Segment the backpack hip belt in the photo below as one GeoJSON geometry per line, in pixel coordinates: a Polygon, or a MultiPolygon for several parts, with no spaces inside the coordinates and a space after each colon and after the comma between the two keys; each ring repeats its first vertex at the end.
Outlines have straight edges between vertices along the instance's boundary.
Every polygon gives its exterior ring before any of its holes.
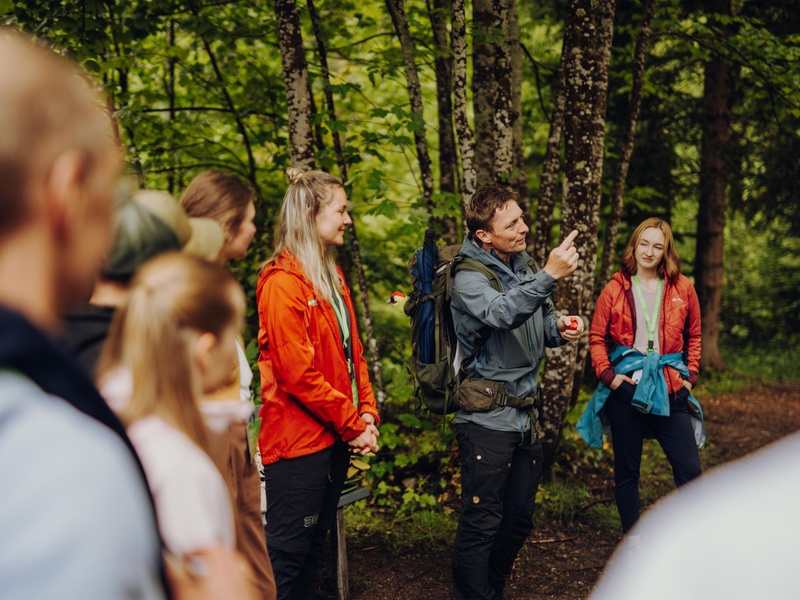
{"type": "Polygon", "coordinates": [[[505,385],[499,382],[473,378],[469,376],[462,376],[459,382],[456,393],[460,410],[467,412],[489,412],[505,407],[509,407],[522,409],[537,408],[541,405],[541,394],[539,389],[531,396],[523,398],[510,395],[505,385]]]}

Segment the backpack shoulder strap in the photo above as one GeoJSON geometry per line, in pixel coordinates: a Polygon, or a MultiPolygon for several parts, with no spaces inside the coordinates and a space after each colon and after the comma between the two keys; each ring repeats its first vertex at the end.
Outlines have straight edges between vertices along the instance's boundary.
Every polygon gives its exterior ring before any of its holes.
{"type": "Polygon", "coordinates": [[[526,262],[525,264],[531,269],[534,274],[538,273],[540,269],[537,263],[534,258],[530,257],[526,262]]]}
{"type": "Polygon", "coordinates": [[[453,278],[459,270],[468,270],[478,272],[484,275],[488,280],[493,289],[499,292],[503,292],[503,287],[497,274],[489,267],[478,260],[458,254],[453,261],[453,278]]]}
{"type": "MultiPolygon", "coordinates": [[[[459,270],[468,270],[478,272],[485,276],[488,280],[492,288],[501,293],[503,292],[503,286],[497,274],[486,265],[475,259],[460,254],[454,257],[451,278],[448,282],[448,298],[450,294],[451,281],[459,270]]],[[[462,360],[460,367],[460,374],[466,373],[466,367],[477,357],[485,343],[487,342],[492,332],[492,328],[487,325],[475,333],[476,337],[472,352],[462,360]]]]}

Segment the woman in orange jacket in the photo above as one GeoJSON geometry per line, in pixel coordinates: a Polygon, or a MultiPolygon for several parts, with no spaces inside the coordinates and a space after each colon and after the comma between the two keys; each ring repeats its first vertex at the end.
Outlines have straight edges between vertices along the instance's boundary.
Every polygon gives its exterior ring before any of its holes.
{"type": "Polygon", "coordinates": [[[680,260],[675,251],[673,236],[669,224],[659,218],[649,218],[640,224],[632,235],[622,259],[622,269],[615,274],[598,299],[589,337],[592,362],[601,383],[612,390],[604,407],[611,431],[615,468],[615,497],[624,532],[628,532],[639,517],[639,495],[638,488],[643,440],[647,431],[658,440],[671,464],[676,485],[680,486],[702,473],[687,399],[698,378],[701,348],[701,325],[698,298],[692,283],[680,271],[680,260]],[[608,355],[616,346],[626,346],[645,355],[655,352],[663,356],[682,353],[689,374],[685,379],[672,367],[664,367],[663,374],[669,395],[669,415],[663,416],[641,412],[643,407],[632,404],[641,372],[617,373],[608,355]]]}
{"type": "Polygon", "coordinates": [[[288,169],[290,184],[282,203],[276,229],[274,253],[262,266],[256,292],[259,318],[259,364],[262,386],[262,420],[259,442],[267,493],[267,538],[279,599],[313,598],[318,556],[334,519],[349,464],[349,452],[364,454],[378,450],[378,414],[357,330],[355,314],[342,272],[335,261],[337,246],[343,245],[345,228],[352,223],[347,211],[347,199],[340,180],[324,172],[288,169]]]}

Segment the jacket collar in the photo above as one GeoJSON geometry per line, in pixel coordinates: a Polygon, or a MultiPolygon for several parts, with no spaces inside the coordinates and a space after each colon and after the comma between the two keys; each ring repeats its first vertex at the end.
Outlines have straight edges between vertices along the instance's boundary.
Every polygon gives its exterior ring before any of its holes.
{"type": "MultiPolygon", "coordinates": [[[[112,430],[126,445],[139,469],[143,484],[148,493],[156,522],[155,508],[141,463],[123,426],[78,363],[55,346],[51,340],[21,314],[0,306],[0,369],[9,369],[19,372],[48,394],[59,398],[83,413],[112,430]]],[[[160,563],[162,582],[166,582],[162,563],[160,563]]]]}
{"type": "Polygon", "coordinates": [[[19,313],[0,307],[0,366],[18,371],[47,393],[61,398],[82,412],[107,426],[120,436],[132,450],[123,426],[77,363],[58,349],[48,337],[19,313]]]}

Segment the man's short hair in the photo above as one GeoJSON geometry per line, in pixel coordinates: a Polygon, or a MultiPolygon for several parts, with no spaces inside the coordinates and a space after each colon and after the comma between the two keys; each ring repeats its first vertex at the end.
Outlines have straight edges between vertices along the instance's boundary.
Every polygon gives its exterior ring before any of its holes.
{"type": "Polygon", "coordinates": [[[497,210],[503,207],[510,200],[517,201],[519,195],[510,189],[497,184],[489,184],[481,187],[473,194],[465,209],[465,216],[468,229],[473,235],[479,230],[491,231],[491,222],[497,210]]]}
{"type": "Polygon", "coordinates": [[[59,155],[72,150],[82,154],[90,170],[117,147],[109,115],[104,111],[104,101],[84,74],[66,59],[38,45],[10,28],[0,26],[0,182],[0,234],[10,231],[27,217],[31,187],[46,178],[47,172],[59,155]]]}

